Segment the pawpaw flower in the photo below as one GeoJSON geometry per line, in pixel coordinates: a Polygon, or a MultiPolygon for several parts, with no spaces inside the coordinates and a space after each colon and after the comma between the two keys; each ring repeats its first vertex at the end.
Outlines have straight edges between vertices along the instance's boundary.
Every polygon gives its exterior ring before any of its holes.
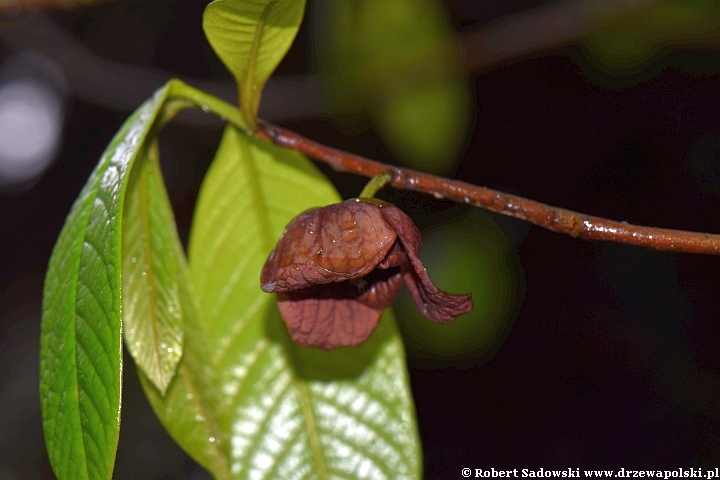
{"type": "Polygon", "coordinates": [[[472,310],[471,295],[452,295],[439,290],[431,281],[418,256],[421,234],[410,218],[394,205],[376,200],[360,198],[306,212],[291,221],[264,265],[261,275],[262,291],[277,294],[279,309],[295,342],[301,346],[312,346],[327,350],[344,346],[355,346],[365,342],[377,325],[383,310],[392,304],[404,281],[421,313],[433,322],[450,323],[458,316],[472,310]]]}

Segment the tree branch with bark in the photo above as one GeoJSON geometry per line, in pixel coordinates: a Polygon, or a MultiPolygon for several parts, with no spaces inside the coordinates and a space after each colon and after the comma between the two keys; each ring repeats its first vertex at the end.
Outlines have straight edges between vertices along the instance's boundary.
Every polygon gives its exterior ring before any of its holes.
{"type": "Polygon", "coordinates": [[[257,135],[278,145],[295,150],[326,164],[337,171],[372,177],[386,171],[392,173],[391,185],[395,188],[420,192],[482,208],[504,215],[524,220],[554,232],[585,240],[606,241],[644,247],[655,250],[716,255],[720,254],[720,234],[715,234],[642,226],[607,219],[548,205],[537,201],[460,181],[441,177],[414,170],[383,163],[320,144],[294,132],[266,122],[260,122],[257,135]]]}

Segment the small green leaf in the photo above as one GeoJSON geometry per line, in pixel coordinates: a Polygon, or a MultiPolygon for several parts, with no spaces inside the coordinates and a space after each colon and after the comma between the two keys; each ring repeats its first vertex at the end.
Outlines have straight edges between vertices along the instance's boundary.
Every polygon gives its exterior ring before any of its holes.
{"type": "Polygon", "coordinates": [[[327,352],[294,345],[280,316],[274,296],[262,293],[259,284],[260,268],[288,221],[305,209],[339,201],[337,193],[319,171],[301,155],[249,137],[229,125],[202,188],[190,237],[190,266],[201,309],[195,316],[187,317],[185,354],[164,399],[148,381],[142,382],[154,408],[173,438],[217,478],[421,478],[421,465],[418,436],[404,358],[404,350],[392,314],[388,311],[370,340],[359,348],[345,348],[327,352]]]}
{"type": "Polygon", "coordinates": [[[271,74],[285,55],[297,33],[302,19],[306,0],[215,0],[206,7],[203,18],[203,27],[209,42],[217,54],[236,79],[239,89],[240,105],[244,121],[254,130],[262,89],[271,74]]]}
{"type": "Polygon", "coordinates": [[[180,297],[180,282],[184,280],[180,275],[184,254],[178,238],[172,211],[159,168],[159,154],[156,140],[150,143],[147,154],[141,156],[131,174],[125,201],[123,237],[123,316],[125,341],[137,365],[163,394],[174,375],[182,354],[184,329],[180,297]]]}
{"type": "Polygon", "coordinates": [[[132,167],[172,87],[169,83],[160,90],[128,119],[107,148],[72,208],[53,251],[45,280],[41,338],[40,388],[43,424],[49,458],[56,476],[61,479],[111,479],[119,432],[122,364],[121,321],[121,237],[124,195],[132,167]]]}

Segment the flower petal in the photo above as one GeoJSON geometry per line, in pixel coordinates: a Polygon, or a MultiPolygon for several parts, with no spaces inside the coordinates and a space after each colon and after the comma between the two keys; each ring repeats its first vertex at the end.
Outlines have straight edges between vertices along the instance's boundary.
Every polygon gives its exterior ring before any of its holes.
{"type": "Polygon", "coordinates": [[[295,342],[302,346],[312,346],[328,350],[344,346],[355,346],[364,342],[376,327],[383,309],[388,307],[392,304],[402,285],[402,275],[398,268],[390,270],[376,270],[366,277],[327,285],[320,285],[297,291],[277,293],[280,312],[295,342]]]}
{"type": "Polygon", "coordinates": [[[350,285],[356,282],[366,282],[365,290],[359,295],[358,300],[367,306],[377,309],[382,310],[392,305],[402,285],[402,274],[398,269],[390,270],[376,270],[369,275],[363,278],[349,281],[350,285]]]}
{"type": "Polygon", "coordinates": [[[340,204],[332,205],[300,215],[290,222],[275,248],[264,265],[261,276],[261,285],[264,292],[285,292],[303,289],[313,285],[344,281],[364,276],[373,270],[387,255],[397,239],[395,231],[382,214],[378,206],[364,201],[349,200],[340,204]]]}
{"type": "Polygon", "coordinates": [[[450,294],[440,290],[433,284],[419,258],[419,248],[421,241],[421,234],[410,218],[398,208],[392,205],[384,205],[381,210],[384,216],[397,232],[398,238],[406,253],[409,263],[402,266],[402,276],[420,312],[430,320],[440,323],[450,323],[459,315],[470,312],[473,308],[471,294],[459,295],[450,294]]]}
{"type": "Polygon", "coordinates": [[[347,346],[356,346],[366,341],[379,322],[382,310],[368,306],[359,300],[357,294],[353,294],[355,287],[348,282],[311,287],[304,290],[278,293],[278,306],[294,341],[301,346],[312,346],[327,350],[347,346]]]}

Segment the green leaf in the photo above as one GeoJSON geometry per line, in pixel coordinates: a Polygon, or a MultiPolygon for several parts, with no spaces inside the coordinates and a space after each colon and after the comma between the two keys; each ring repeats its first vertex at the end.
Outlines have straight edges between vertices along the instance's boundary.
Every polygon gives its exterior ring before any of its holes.
{"type": "Polygon", "coordinates": [[[304,13],[305,0],[215,0],[206,7],[203,18],[203,28],[210,44],[237,81],[239,89],[240,105],[244,120],[254,131],[262,90],[267,80],[285,55],[297,33],[304,13]]]}
{"type": "Polygon", "coordinates": [[[280,316],[274,296],[263,293],[258,285],[261,266],[288,222],[301,211],[341,200],[325,177],[300,154],[251,138],[229,125],[202,188],[189,243],[190,266],[201,307],[196,316],[186,318],[187,335],[184,357],[164,399],[147,380],[143,384],[154,408],[173,438],[217,478],[421,478],[421,464],[419,444],[402,345],[392,313],[387,311],[378,328],[367,343],[357,348],[344,348],[329,352],[298,347],[293,343],[280,316]]]}
{"type": "Polygon", "coordinates": [[[124,195],[132,167],[172,87],[169,83],[160,90],[128,119],[107,148],[72,208],[53,251],[45,280],[41,338],[40,391],[44,432],[50,461],[57,477],[61,479],[111,479],[119,431],[122,363],[121,326],[121,234],[124,195]]]}
{"type": "Polygon", "coordinates": [[[159,163],[159,153],[155,139],[146,151],[149,155],[142,155],[132,172],[127,192],[124,212],[123,245],[123,316],[125,341],[138,367],[163,394],[174,375],[182,354],[184,329],[180,296],[180,283],[184,281],[179,272],[183,268],[184,254],[178,238],[171,206],[165,190],[159,163]]]}
{"type": "Polygon", "coordinates": [[[178,272],[179,297],[185,328],[185,344],[182,358],[176,372],[164,395],[150,379],[139,369],[139,377],[146,395],[159,418],[179,445],[219,480],[231,479],[227,458],[222,449],[220,428],[210,406],[222,401],[218,389],[213,388],[215,375],[207,359],[211,357],[206,338],[206,325],[199,308],[187,266],[183,265],[182,269],[178,272]]]}

